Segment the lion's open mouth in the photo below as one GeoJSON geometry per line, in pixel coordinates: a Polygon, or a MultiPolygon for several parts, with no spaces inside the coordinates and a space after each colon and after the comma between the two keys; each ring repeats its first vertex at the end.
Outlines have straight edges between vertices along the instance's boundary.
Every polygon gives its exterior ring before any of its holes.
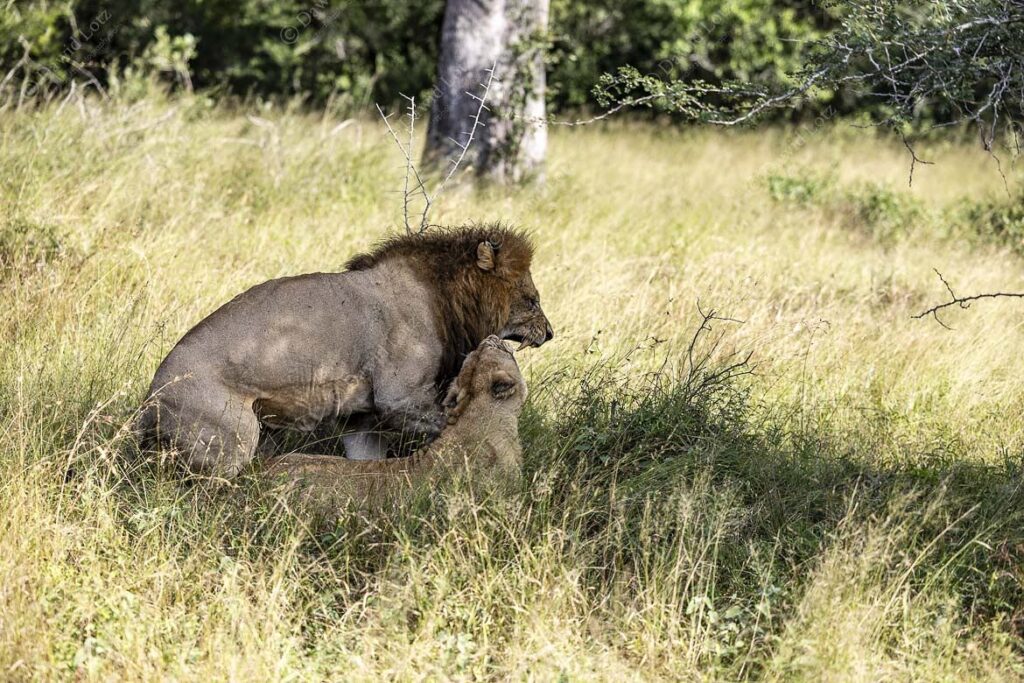
{"type": "Polygon", "coordinates": [[[512,332],[501,337],[504,340],[511,341],[519,344],[515,351],[520,351],[531,346],[535,348],[540,346],[540,342],[537,340],[522,333],[516,332],[512,332]]]}

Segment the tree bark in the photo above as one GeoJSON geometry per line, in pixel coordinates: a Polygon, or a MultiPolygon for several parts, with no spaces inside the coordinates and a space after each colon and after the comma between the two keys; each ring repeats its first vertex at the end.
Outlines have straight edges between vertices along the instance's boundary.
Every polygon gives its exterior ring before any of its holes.
{"type": "Polygon", "coordinates": [[[447,0],[443,23],[437,83],[434,89],[424,160],[429,164],[441,164],[446,159],[457,159],[469,138],[480,102],[471,95],[480,96],[492,65],[495,70],[481,119],[482,126],[477,129],[463,161],[464,166],[474,168],[478,175],[500,182],[513,182],[542,177],[547,143],[547,130],[544,124],[545,108],[544,36],[547,26],[549,0],[447,0]]]}

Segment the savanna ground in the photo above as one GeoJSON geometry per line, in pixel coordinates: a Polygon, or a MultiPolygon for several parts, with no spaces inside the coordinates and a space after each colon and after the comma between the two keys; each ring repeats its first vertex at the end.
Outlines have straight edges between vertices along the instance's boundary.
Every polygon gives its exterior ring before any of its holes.
{"type": "MultiPolygon", "coordinates": [[[[269,277],[334,268],[400,224],[401,160],[377,121],[272,110],[230,112],[196,98],[126,104],[87,102],[0,117],[0,678],[308,680],[398,678],[931,680],[1006,679],[1024,677],[1024,559],[1022,302],[997,300],[943,316],[951,330],[911,315],[946,298],[933,266],[962,291],[1024,290],[1019,216],[990,157],[971,144],[924,143],[912,188],[907,187],[908,157],[900,142],[843,124],[793,131],[728,132],[629,125],[553,130],[547,186],[453,192],[438,205],[435,223],[501,219],[529,229],[539,246],[534,273],[557,339],[519,356],[533,394],[521,422],[527,462],[523,481],[493,488],[458,479],[397,509],[327,520],[297,514],[253,476],[217,492],[180,483],[173,470],[135,457],[127,427],[158,362],[183,331],[234,294],[269,277]],[[702,332],[698,305],[723,317],[702,332]]],[[[1011,194],[1021,177],[1009,168],[1011,194]]]]}

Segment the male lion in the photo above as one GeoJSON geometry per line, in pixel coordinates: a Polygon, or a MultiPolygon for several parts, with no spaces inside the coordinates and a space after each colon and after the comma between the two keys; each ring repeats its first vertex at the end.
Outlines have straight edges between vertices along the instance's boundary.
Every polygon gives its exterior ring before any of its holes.
{"type": "Polygon", "coordinates": [[[434,473],[466,463],[472,473],[490,476],[516,472],[521,468],[522,451],[518,433],[518,418],[527,395],[527,387],[512,353],[498,337],[490,336],[468,356],[444,401],[448,425],[437,439],[428,446],[409,457],[372,461],[359,461],[333,456],[293,453],[270,459],[265,473],[295,485],[307,500],[324,504],[339,503],[348,500],[372,504],[404,491],[427,479],[434,473]]]}
{"type": "MultiPolygon", "coordinates": [[[[554,336],[530,273],[532,246],[524,234],[496,224],[391,237],[371,252],[351,259],[345,272],[309,274],[272,280],[251,288],[210,314],[179,341],[156,371],[138,425],[142,438],[180,451],[193,473],[231,478],[253,459],[262,423],[310,431],[325,419],[354,418],[358,424],[379,423],[392,431],[428,440],[439,435],[445,421],[439,399],[458,372],[464,357],[490,334],[536,348],[554,336]]],[[[379,443],[363,434],[343,437],[347,456],[378,460],[385,455],[379,443]]]]}

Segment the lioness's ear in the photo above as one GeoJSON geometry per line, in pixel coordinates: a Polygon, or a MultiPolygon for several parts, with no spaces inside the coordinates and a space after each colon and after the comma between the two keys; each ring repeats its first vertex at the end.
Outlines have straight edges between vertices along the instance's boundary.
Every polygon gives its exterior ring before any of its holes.
{"type": "Polygon", "coordinates": [[[477,264],[479,268],[485,271],[489,271],[495,269],[495,249],[493,244],[488,241],[483,241],[478,245],[477,252],[477,264]]]}
{"type": "Polygon", "coordinates": [[[510,374],[498,371],[494,375],[491,382],[491,390],[492,396],[497,399],[502,400],[509,398],[515,394],[517,388],[517,384],[515,380],[510,374]]]}

